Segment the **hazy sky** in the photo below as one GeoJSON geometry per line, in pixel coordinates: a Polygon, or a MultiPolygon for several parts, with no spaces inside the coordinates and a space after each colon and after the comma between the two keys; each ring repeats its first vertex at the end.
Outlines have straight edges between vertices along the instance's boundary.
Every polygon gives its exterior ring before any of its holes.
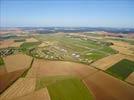
{"type": "Polygon", "coordinates": [[[6,27],[25,26],[36,26],[40,27],[40,26],[44,27],[53,26],[74,26],[79,27],[77,26],[96,27],[129,27],[134,28],[134,0],[0,0],[0,25],[1,27],[6,26],[6,27]]]}

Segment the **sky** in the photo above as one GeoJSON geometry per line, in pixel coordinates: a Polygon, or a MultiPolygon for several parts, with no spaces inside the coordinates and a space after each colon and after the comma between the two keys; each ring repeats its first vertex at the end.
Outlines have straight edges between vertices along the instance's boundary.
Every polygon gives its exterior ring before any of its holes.
{"type": "Polygon", "coordinates": [[[53,26],[66,27],[116,27],[123,28],[125,27],[130,28],[134,28],[134,0],[0,0],[0,27],[49,27],[53,26]]]}

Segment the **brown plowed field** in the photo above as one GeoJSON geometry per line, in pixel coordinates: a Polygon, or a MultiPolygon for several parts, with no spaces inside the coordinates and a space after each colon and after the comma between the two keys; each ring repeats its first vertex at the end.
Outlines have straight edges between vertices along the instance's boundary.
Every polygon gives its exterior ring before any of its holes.
{"type": "Polygon", "coordinates": [[[20,47],[21,44],[25,42],[14,42],[14,40],[3,40],[5,41],[0,41],[0,48],[15,47],[20,47]]]}
{"type": "Polygon", "coordinates": [[[24,96],[16,98],[17,99],[11,99],[14,100],[50,100],[50,98],[47,88],[46,88],[39,90],[24,96]]]}
{"type": "Polygon", "coordinates": [[[98,71],[98,70],[91,67],[87,65],[76,63],[71,62],[57,61],[49,61],[39,60],[35,60],[35,62],[33,63],[33,66],[39,67],[38,68],[34,68],[36,69],[32,72],[36,72],[37,69],[37,75],[35,76],[39,77],[48,76],[65,75],[72,75],[77,76],[81,78],[85,77],[94,73],[98,71]],[[36,66],[38,65],[39,63],[39,66],[36,66]],[[36,64],[35,66],[34,63],[35,64],[36,64]]]}
{"type": "Polygon", "coordinates": [[[84,80],[86,85],[87,85],[90,90],[92,91],[96,98],[96,100],[133,100],[134,98],[134,87],[126,83],[111,76],[103,72],[100,71],[96,73],[91,76],[90,76],[84,80]]]}
{"type": "Polygon", "coordinates": [[[12,47],[21,47],[19,46],[25,42],[14,42],[14,43],[9,46],[12,47]]]}
{"type": "Polygon", "coordinates": [[[121,60],[125,58],[124,55],[119,54],[116,54],[109,56],[96,61],[97,62],[92,63],[91,66],[98,68],[102,70],[105,70],[113,65],[121,60]]]}
{"type": "Polygon", "coordinates": [[[22,54],[15,54],[17,55],[12,55],[5,57],[4,58],[5,66],[8,72],[12,72],[18,70],[24,69],[29,67],[31,63],[32,59],[32,57],[22,54]]]}
{"type": "Polygon", "coordinates": [[[7,73],[5,66],[2,66],[0,69],[0,76],[6,73],[7,73]]]}
{"type": "Polygon", "coordinates": [[[10,99],[22,96],[32,92],[35,90],[36,80],[35,78],[20,78],[10,87],[0,96],[0,100],[3,100],[10,99]]]}
{"type": "Polygon", "coordinates": [[[9,86],[18,78],[24,73],[25,69],[21,70],[19,70],[14,72],[6,73],[0,76],[0,93],[3,91],[9,86]]]}
{"type": "Polygon", "coordinates": [[[12,40],[3,40],[5,41],[0,41],[0,48],[4,48],[11,47],[9,46],[15,42],[12,40]]]}

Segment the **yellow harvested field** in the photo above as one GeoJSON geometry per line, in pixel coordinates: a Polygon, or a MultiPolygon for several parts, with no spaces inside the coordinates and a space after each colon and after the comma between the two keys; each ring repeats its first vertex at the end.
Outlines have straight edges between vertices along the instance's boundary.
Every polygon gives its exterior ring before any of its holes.
{"type": "Polygon", "coordinates": [[[47,88],[42,88],[44,89],[39,90],[24,96],[16,98],[17,99],[11,99],[14,100],[50,100],[50,98],[47,88]]]}
{"type": "Polygon", "coordinates": [[[128,46],[130,45],[126,42],[113,40],[110,40],[110,43],[111,41],[114,45],[122,47],[128,46]]]}
{"type": "Polygon", "coordinates": [[[115,55],[111,55],[109,56],[96,61],[97,62],[92,63],[91,66],[98,68],[102,70],[106,70],[107,69],[116,63],[125,58],[125,56],[120,54],[113,54],[115,55]]]}
{"type": "Polygon", "coordinates": [[[128,83],[134,84],[134,72],[130,74],[125,81],[130,82],[128,83]]]}
{"type": "Polygon", "coordinates": [[[27,78],[28,76],[31,77],[36,77],[34,76],[39,77],[48,76],[63,75],[72,75],[77,76],[81,78],[85,77],[94,73],[98,71],[98,70],[91,67],[87,65],[76,63],[72,62],[56,61],[52,61],[38,60],[34,60],[33,66],[32,64],[33,70],[31,67],[31,69],[28,73],[27,78]]]}
{"type": "Polygon", "coordinates": [[[22,69],[28,68],[30,66],[32,59],[32,57],[22,54],[15,54],[17,55],[12,55],[5,57],[4,58],[5,66],[7,70],[7,72],[11,72],[22,69]]]}
{"type": "Polygon", "coordinates": [[[134,48],[134,45],[130,45],[129,43],[121,41],[110,41],[116,46],[129,48],[134,48]]]}
{"type": "Polygon", "coordinates": [[[126,42],[116,41],[110,41],[115,45],[113,45],[110,47],[116,50],[120,52],[118,53],[129,55],[134,56],[134,51],[133,51],[134,49],[134,45],[130,45],[130,44],[126,42]]]}
{"type": "Polygon", "coordinates": [[[0,100],[4,100],[16,98],[30,93],[34,91],[35,90],[36,80],[35,78],[19,78],[16,82],[3,93],[0,95],[0,100]]]}
{"type": "Polygon", "coordinates": [[[43,47],[52,45],[58,43],[56,42],[44,41],[37,47],[43,47]]]}
{"type": "Polygon", "coordinates": [[[116,50],[120,52],[118,53],[129,55],[134,56],[133,52],[134,54],[134,51],[133,51],[128,48],[116,46],[115,47],[114,45],[110,47],[116,50]]]}
{"type": "Polygon", "coordinates": [[[34,38],[30,38],[26,39],[26,42],[38,42],[38,40],[34,38]]]}
{"type": "Polygon", "coordinates": [[[124,58],[132,61],[134,61],[134,56],[124,55],[126,57],[124,58]]]}
{"type": "Polygon", "coordinates": [[[45,43],[41,43],[38,47],[42,47],[47,46],[49,45],[45,43]]]}
{"type": "Polygon", "coordinates": [[[84,82],[88,88],[92,91],[96,98],[96,100],[132,100],[134,97],[134,86],[132,86],[126,83],[111,76],[101,71],[98,72],[92,75],[85,79],[84,78],[84,82]]]}

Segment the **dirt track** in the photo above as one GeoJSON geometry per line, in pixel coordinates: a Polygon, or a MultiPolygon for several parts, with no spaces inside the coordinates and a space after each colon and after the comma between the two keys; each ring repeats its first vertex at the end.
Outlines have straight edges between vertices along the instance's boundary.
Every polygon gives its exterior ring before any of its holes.
{"type": "Polygon", "coordinates": [[[101,72],[98,72],[94,74],[91,76],[90,76],[84,80],[89,89],[93,92],[96,98],[96,100],[132,100],[134,97],[133,92],[134,94],[134,87],[126,83],[111,76],[105,73],[100,71],[101,72]]]}

